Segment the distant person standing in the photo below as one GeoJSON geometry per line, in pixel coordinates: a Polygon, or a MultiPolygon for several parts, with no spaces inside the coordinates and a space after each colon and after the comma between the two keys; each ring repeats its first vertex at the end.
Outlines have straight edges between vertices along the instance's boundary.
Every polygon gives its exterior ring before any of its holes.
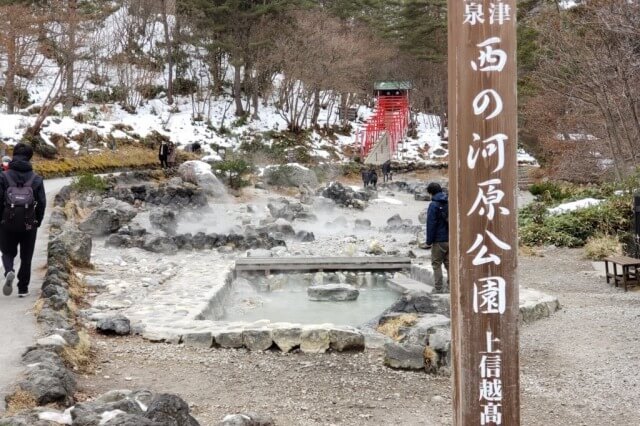
{"type": "Polygon", "coordinates": [[[19,142],[14,148],[13,159],[9,164],[9,169],[0,175],[0,249],[2,253],[5,281],[3,288],[3,295],[10,296],[13,290],[12,285],[15,278],[14,263],[15,258],[20,250],[20,267],[18,273],[18,297],[25,297],[29,295],[29,286],[31,274],[31,264],[36,242],[37,229],[42,223],[46,206],[46,196],[42,178],[34,173],[30,161],[33,155],[33,149],[28,145],[19,142]]]}
{"type": "Polygon", "coordinates": [[[2,170],[3,172],[8,170],[9,168],[9,163],[11,162],[11,158],[10,157],[5,155],[5,156],[2,157],[2,170]]]}
{"type": "Polygon", "coordinates": [[[373,168],[372,167],[369,171],[368,175],[369,177],[369,185],[373,186],[373,190],[377,190],[377,182],[378,178],[376,170],[373,168]]]}
{"type": "Polygon", "coordinates": [[[366,168],[362,167],[360,173],[361,171],[361,176],[363,183],[363,188],[367,189],[369,182],[369,172],[366,168]]]}
{"type": "Polygon", "coordinates": [[[391,161],[387,159],[382,165],[383,182],[387,182],[391,180],[392,179],[391,174],[391,161]]]}
{"type": "Polygon", "coordinates": [[[434,278],[435,292],[440,293],[446,292],[443,283],[443,278],[442,265],[444,264],[448,274],[449,270],[449,244],[448,239],[449,235],[448,214],[448,195],[444,193],[440,184],[433,182],[427,186],[427,192],[432,196],[432,200],[429,205],[427,213],[426,236],[426,246],[431,249],[432,266],[434,273],[434,278]]]}
{"type": "Polygon", "coordinates": [[[161,165],[162,168],[165,169],[169,167],[168,164],[169,147],[167,143],[163,140],[162,142],[159,149],[159,158],[161,165]]]}

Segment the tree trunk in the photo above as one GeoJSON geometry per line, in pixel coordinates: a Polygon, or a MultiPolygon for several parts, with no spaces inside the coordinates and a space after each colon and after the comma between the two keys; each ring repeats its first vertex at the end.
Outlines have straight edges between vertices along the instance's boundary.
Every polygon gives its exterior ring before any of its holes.
{"type": "Polygon", "coordinates": [[[319,88],[315,88],[313,92],[313,105],[311,121],[311,126],[317,126],[317,123],[320,111],[320,102],[321,104],[320,97],[320,92],[319,88]]]}
{"type": "Polygon", "coordinates": [[[340,123],[341,127],[345,127],[347,122],[347,116],[346,111],[348,106],[348,102],[349,94],[347,93],[341,93],[340,106],[340,123]]]}
{"type": "Polygon", "coordinates": [[[258,110],[259,108],[259,98],[258,91],[254,91],[252,95],[253,111],[252,119],[254,119],[258,120],[259,118],[258,110]]]}
{"type": "Polygon", "coordinates": [[[234,68],[233,96],[235,101],[236,109],[235,116],[244,116],[244,109],[242,104],[241,83],[242,74],[240,65],[235,63],[234,68]]]}
{"type": "Polygon", "coordinates": [[[5,96],[7,100],[7,113],[12,115],[15,111],[15,106],[16,102],[15,93],[15,84],[16,62],[16,35],[11,23],[9,25],[9,31],[7,43],[7,64],[5,88],[5,96]]]}
{"type": "Polygon", "coordinates": [[[162,17],[166,48],[167,52],[168,77],[167,86],[167,104],[172,105],[174,101],[173,96],[174,89],[173,88],[173,79],[174,57],[172,38],[169,32],[169,28],[167,14],[167,0],[161,0],[162,6],[162,17]]]}
{"type": "Polygon", "coordinates": [[[65,69],[66,76],[64,113],[70,114],[74,103],[74,96],[75,92],[74,87],[74,73],[76,54],[76,46],[77,24],[78,17],[77,10],[77,0],[68,0],[67,15],[68,13],[68,33],[67,35],[68,43],[65,54],[65,69]]]}

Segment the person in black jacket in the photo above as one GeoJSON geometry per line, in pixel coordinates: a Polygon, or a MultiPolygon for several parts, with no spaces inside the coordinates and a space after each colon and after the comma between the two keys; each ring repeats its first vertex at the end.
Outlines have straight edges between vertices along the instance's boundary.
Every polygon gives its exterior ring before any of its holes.
{"type": "Polygon", "coordinates": [[[391,180],[392,179],[391,174],[391,162],[392,161],[388,160],[382,164],[383,182],[387,182],[391,180]]]}
{"type": "Polygon", "coordinates": [[[431,249],[432,264],[434,275],[434,284],[436,293],[442,293],[446,291],[443,281],[442,265],[444,264],[448,274],[449,268],[449,244],[448,240],[449,236],[448,213],[448,196],[442,189],[441,185],[435,182],[431,182],[427,188],[427,192],[433,197],[427,211],[426,238],[427,248],[431,249]]]}
{"type": "Polygon", "coordinates": [[[20,248],[20,267],[18,273],[18,297],[25,297],[29,295],[29,286],[31,274],[31,264],[36,242],[37,228],[42,224],[46,206],[46,196],[42,177],[34,173],[30,161],[33,155],[33,149],[27,144],[19,143],[14,147],[13,159],[9,164],[9,169],[0,175],[0,218],[4,218],[0,223],[0,249],[2,253],[2,262],[4,267],[5,281],[3,288],[4,295],[9,296],[12,292],[12,283],[15,278],[14,261],[20,248]],[[31,219],[33,226],[29,225],[26,229],[12,229],[4,220],[6,193],[12,182],[20,187],[31,181],[31,186],[35,203],[35,222],[31,219]]]}
{"type": "Polygon", "coordinates": [[[162,168],[165,169],[169,167],[168,162],[169,151],[169,147],[167,143],[164,141],[162,141],[158,151],[160,163],[162,168]]]}

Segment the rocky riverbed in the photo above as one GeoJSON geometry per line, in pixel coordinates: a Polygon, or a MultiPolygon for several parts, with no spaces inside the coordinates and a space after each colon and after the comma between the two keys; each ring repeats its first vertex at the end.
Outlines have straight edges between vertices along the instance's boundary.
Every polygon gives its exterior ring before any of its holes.
{"type": "MultiPolygon", "coordinates": [[[[79,386],[87,395],[96,395],[107,389],[148,387],[178,393],[191,403],[195,415],[203,424],[214,425],[229,413],[251,410],[271,415],[277,425],[451,425],[450,378],[388,369],[382,365],[384,354],[373,349],[360,354],[290,354],[192,348],[180,345],[152,344],[137,338],[99,338],[99,369],[95,375],[82,377],[79,386]]],[[[638,375],[628,373],[640,369],[640,340],[636,334],[640,315],[637,292],[624,293],[608,286],[594,271],[591,263],[581,260],[581,250],[549,249],[539,257],[520,256],[519,278],[522,285],[541,289],[559,297],[563,303],[562,312],[521,328],[522,423],[529,425],[628,425],[640,423],[633,390],[640,387],[638,375]]]]}
{"type": "MultiPolygon", "coordinates": [[[[80,376],[75,399],[93,398],[114,388],[145,389],[147,400],[174,401],[154,392],[173,392],[188,400],[192,413],[202,424],[217,424],[227,413],[256,412],[273,418],[275,424],[450,424],[450,408],[448,368],[448,304],[445,297],[429,295],[429,252],[419,249],[426,205],[420,183],[397,183],[374,192],[332,182],[316,191],[305,189],[293,196],[253,187],[236,200],[221,193],[217,182],[192,176],[145,184],[138,175],[118,177],[106,197],[81,197],[54,214],[63,232],[55,240],[49,257],[65,256],[77,265],[87,264],[89,253],[94,269],[79,274],[89,290],[78,316],[108,336],[94,336],[99,358],[95,374],[80,376]],[[409,277],[386,277],[393,286],[410,292],[384,312],[372,312],[367,327],[360,330],[335,324],[297,325],[258,321],[251,323],[226,322],[222,317],[232,288],[232,264],[237,257],[338,256],[374,256],[388,254],[413,257],[416,281],[405,282],[409,277]],[[375,332],[375,326],[408,314],[411,320],[390,334],[399,343],[388,347],[392,339],[375,332]],[[80,228],[93,235],[92,240],[65,225],[65,215],[73,209],[80,228]],[[386,366],[416,369],[412,371],[391,369],[386,366]],[[130,333],[143,335],[139,337],[119,337],[130,333]]],[[[603,304],[602,289],[574,251],[552,251],[547,258],[521,258],[521,285],[565,296],[565,286],[587,278],[591,284],[578,297],[569,293],[570,304],[592,296],[603,304]],[[562,271],[556,282],[543,279],[562,271]]],[[[523,408],[527,424],[548,424],[542,403],[550,404],[547,371],[527,369],[527,365],[538,366],[537,351],[552,355],[553,337],[527,333],[542,322],[559,334],[571,334],[557,323],[556,316],[523,328],[523,395],[530,398],[533,411],[523,408]],[[544,340],[542,350],[535,345],[544,340]]],[[[547,317],[557,309],[557,299],[529,289],[521,303],[521,319],[524,324],[547,317]]],[[[356,274],[328,274],[310,277],[309,282],[354,285],[362,292],[370,278],[356,274]]],[[[47,292],[45,309],[64,308],[65,292],[59,290],[47,292]]],[[[571,411],[556,407],[548,413],[562,424],[575,424],[571,411]]],[[[247,284],[278,290],[282,280],[275,277],[247,284]]],[[[151,417],[144,404],[130,415],[151,417]]],[[[636,419],[622,407],[624,419],[636,419]]],[[[575,321],[598,321],[586,315],[575,321]]],[[[563,357],[551,360],[569,366],[563,357]]],[[[180,407],[175,416],[190,412],[180,407]]],[[[595,342],[584,339],[583,348],[595,342]]],[[[588,376],[595,384],[598,377],[588,376]]]]}

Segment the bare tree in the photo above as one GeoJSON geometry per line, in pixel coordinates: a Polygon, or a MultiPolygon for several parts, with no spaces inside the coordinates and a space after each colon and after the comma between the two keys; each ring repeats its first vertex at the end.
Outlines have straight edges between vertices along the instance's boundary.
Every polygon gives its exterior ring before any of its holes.
{"type": "Polygon", "coordinates": [[[292,14],[294,24],[289,33],[277,42],[274,57],[281,63],[285,78],[278,86],[277,97],[281,115],[285,118],[291,131],[298,131],[309,124],[316,124],[327,91],[342,93],[341,101],[344,108],[348,107],[351,100],[357,98],[354,93],[364,94],[370,90],[376,74],[376,63],[384,61],[391,56],[392,51],[376,41],[375,37],[365,29],[352,24],[345,23],[321,11],[299,11],[292,14]]]}
{"type": "Polygon", "coordinates": [[[525,107],[525,116],[528,120],[528,127],[546,115],[549,109],[558,109],[552,103],[563,105],[563,110],[550,120],[547,115],[548,126],[539,128],[538,133],[542,139],[554,138],[560,132],[580,134],[601,142],[589,147],[588,151],[609,156],[613,161],[613,169],[618,180],[625,177],[638,165],[640,158],[640,123],[638,119],[640,104],[640,64],[638,57],[640,26],[640,6],[637,2],[593,0],[580,7],[579,13],[551,13],[540,20],[542,38],[541,42],[545,47],[545,54],[535,75],[535,81],[539,89],[538,95],[525,107]]]}
{"type": "Polygon", "coordinates": [[[6,66],[4,92],[7,104],[7,112],[11,114],[15,112],[17,101],[17,89],[24,89],[20,92],[25,92],[27,80],[38,74],[44,59],[38,52],[38,37],[36,29],[42,20],[35,7],[16,4],[16,5],[0,6],[0,45],[6,56],[6,66]],[[27,77],[20,81],[19,76],[27,77]]]}

